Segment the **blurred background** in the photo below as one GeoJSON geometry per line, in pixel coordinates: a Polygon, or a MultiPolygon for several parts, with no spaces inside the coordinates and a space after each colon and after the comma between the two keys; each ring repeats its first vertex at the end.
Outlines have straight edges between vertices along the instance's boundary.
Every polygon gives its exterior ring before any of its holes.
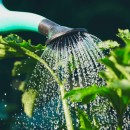
{"type": "MultiPolygon", "coordinates": [[[[9,9],[12,10],[28,12],[32,12],[41,15],[62,25],[75,28],[78,27],[87,28],[88,32],[98,37],[103,40],[111,39],[115,40],[119,39],[114,35],[117,33],[118,28],[125,29],[130,29],[130,1],[128,0],[38,0],[40,1],[32,0],[20,0],[22,1],[14,0],[3,0],[4,5],[9,9]]],[[[12,83],[14,80],[11,75],[11,71],[13,66],[14,61],[18,60],[16,59],[6,59],[4,60],[0,60],[0,130],[10,130],[10,128],[13,122],[14,122],[12,116],[20,110],[22,106],[21,105],[21,92],[20,92],[16,90],[12,87],[12,83]]],[[[33,44],[35,44],[35,45],[39,43],[44,44],[45,42],[45,37],[39,34],[32,32],[18,32],[17,34],[21,36],[22,38],[27,40],[31,39],[33,44]]]]}

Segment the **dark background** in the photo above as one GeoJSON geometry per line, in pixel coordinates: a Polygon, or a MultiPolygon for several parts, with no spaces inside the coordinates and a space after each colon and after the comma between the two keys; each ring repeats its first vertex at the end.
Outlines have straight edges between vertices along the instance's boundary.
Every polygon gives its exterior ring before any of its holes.
{"type": "MultiPolygon", "coordinates": [[[[70,27],[82,27],[87,29],[89,33],[90,33],[98,37],[103,40],[112,39],[117,40],[118,38],[117,39],[115,35],[117,32],[117,28],[126,29],[126,28],[130,29],[130,1],[128,0],[32,0],[20,0],[22,1],[16,0],[4,0],[4,4],[8,9],[12,10],[30,12],[38,14],[46,17],[47,18],[52,20],[62,25],[70,27]]],[[[0,130],[10,130],[10,126],[13,121],[11,117],[16,112],[21,108],[21,93],[17,91],[10,85],[13,79],[11,76],[11,70],[13,66],[13,62],[17,59],[7,59],[5,60],[1,60],[0,63],[0,130]],[[4,106],[7,105],[7,107],[4,106]]],[[[25,39],[31,39],[34,44],[38,44],[39,43],[44,44],[45,40],[45,39],[42,35],[32,32],[20,32],[16,33],[18,34],[25,39]]]]}

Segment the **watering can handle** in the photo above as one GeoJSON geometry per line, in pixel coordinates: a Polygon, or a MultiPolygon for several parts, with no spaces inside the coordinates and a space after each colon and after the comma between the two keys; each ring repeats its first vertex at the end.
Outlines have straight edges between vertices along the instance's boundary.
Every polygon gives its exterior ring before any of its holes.
{"type": "Polygon", "coordinates": [[[44,23],[41,21],[45,21],[48,20],[44,17],[36,14],[24,12],[12,11],[9,10],[5,8],[2,2],[2,0],[0,0],[0,33],[8,32],[17,31],[27,30],[28,31],[33,31],[43,33],[43,35],[47,35],[45,25],[44,25],[40,23],[44,23]],[[43,31],[38,29],[40,24],[40,29],[43,29],[43,31]]]}

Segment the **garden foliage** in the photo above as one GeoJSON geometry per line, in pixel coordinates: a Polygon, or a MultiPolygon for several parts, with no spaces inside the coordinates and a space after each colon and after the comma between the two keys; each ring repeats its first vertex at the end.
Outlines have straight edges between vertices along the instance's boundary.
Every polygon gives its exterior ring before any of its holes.
{"type": "MultiPolygon", "coordinates": [[[[116,111],[118,115],[118,128],[116,129],[122,129],[123,119],[123,115],[126,110],[127,107],[130,103],[130,34],[129,30],[120,30],[119,28],[119,33],[116,35],[124,41],[126,45],[123,47],[118,48],[114,49],[110,52],[109,56],[107,56],[103,59],[100,60],[100,62],[106,66],[106,70],[99,73],[99,74],[106,82],[106,86],[100,87],[96,85],[91,86],[86,88],[77,88],[67,93],[66,92],[65,98],[72,98],[70,99],[74,102],[81,102],[85,104],[90,103],[90,101],[91,101],[96,98],[97,94],[98,95],[105,97],[112,103],[113,107],[116,111]]],[[[113,47],[114,43],[117,47],[118,46],[117,42],[108,40],[110,41],[108,41],[102,42],[100,46],[101,48],[106,49],[113,47]],[[108,47],[103,47],[107,42],[108,47]]],[[[83,124],[82,121],[81,124],[83,124]]],[[[90,127],[92,127],[91,124],[90,127]]]]}
{"type": "MultiPolygon", "coordinates": [[[[98,95],[102,96],[108,99],[111,103],[113,107],[116,111],[118,115],[118,128],[116,129],[122,129],[123,117],[122,119],[124,112],[125,112],[127,107],[130,103],[130,34],[129,30],[120,30],[119,28],[119,33],[116,35],[124,41],[125,45],[124,47],[117,47],[119,46],[118,42],[110,40],[100,43],[99,44],[99,48],[103,49],[104,50],[110,49],[111,50],[109,55],[99,61],[100,62],[106,66],[105,70],[99,73],[99,74],[106,82],[106,86],[102,86],[102,87],[95,85],[95,84],[89,87],[85,88],[77,88],[73,90],[72,90],[65,94],[64,99],[69,98],[70,98],[72,102],[80,102],[84,104],[86,104],[90,103],[90,101],[94,100],[98,95]]],[[[29,89],[31,90],[26,90],[26,84],[35,64],[36,66],[36,61],[38,61],[45,62],[40,57],[41,53],[44,51],[45,47],[40,44],[36,46],[32,45],[30,41],[26,41],[16,35],[12,34],[4,38],[1,35],[0,40],[0,59],[11,58],[20,58],[20,60],[15,62],[12,71],[12,76],[16,78],[20,75],[25,75],[25,81],[21,82],[18,88],[19,90],[23,92],[22,98],[22,102],[24,105],[24,110],[26,114],[30,117],[31,117],[33,112],[35,99],[38,95],[38,94],[37,90],[29,89]],[[30,100],[25,100],[27,98],[30,100]],[[31,98],[29,98],[30,96],[31,94],[31,98]],[[32,67],[29,66],[31,65],[32,67]]],[[[84,112],[79,109],[77,109],[77,111],[79,115],[80,126],[79,130],[93,129],[97,129],[97,126],[92,126],[92,125],[87,116],[84,112]]],[[[72,72],[74,68],[75,69],[72,64],[72,72]]]]}

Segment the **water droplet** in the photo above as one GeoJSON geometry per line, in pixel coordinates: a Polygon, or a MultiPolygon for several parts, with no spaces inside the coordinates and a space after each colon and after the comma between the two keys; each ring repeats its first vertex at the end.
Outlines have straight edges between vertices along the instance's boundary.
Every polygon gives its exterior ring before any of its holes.
{"type": "Polygon", "coordinates": [[[19,76],[20,76],[20,73],[16,74],[19,76]]]}

